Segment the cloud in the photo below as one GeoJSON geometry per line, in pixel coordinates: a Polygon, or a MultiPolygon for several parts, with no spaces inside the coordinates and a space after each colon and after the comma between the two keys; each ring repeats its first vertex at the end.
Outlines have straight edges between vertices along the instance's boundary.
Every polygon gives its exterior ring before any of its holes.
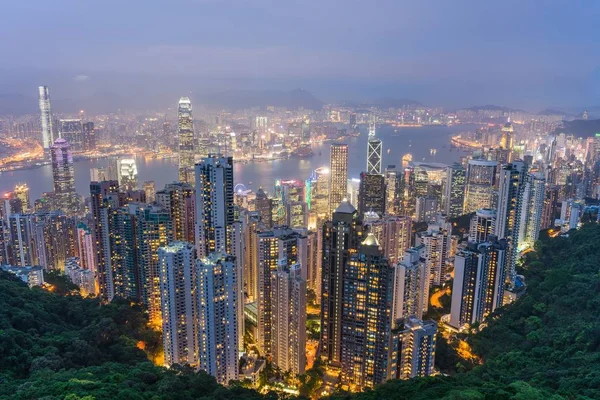
{"type": "Polygon", "coordinates": [[[82,82],[87,81],[91,78],[87,75],[79,74],[81,75],[77,75],[72,79],[77,82],[82,82]]]}

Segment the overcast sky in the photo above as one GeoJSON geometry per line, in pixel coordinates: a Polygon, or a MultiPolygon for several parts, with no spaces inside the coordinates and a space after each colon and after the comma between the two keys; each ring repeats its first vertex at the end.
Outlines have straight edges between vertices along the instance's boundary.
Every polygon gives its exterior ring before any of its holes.
{"type": "Polygon", "coordinates": [[[367,100],[382,96],[414,99],[428,104],[463,105],[489,103],[525,107],[600,105],[600,1],[590,0],[362,0],[167,0],[1,0],[0,47],[0,91],[25,92],[30,84],[50,81],[64,97],[71,91],[84,94],[100,89],[118,92],[128,80],[164,93],[171,86],[179,89],[200,90],[234,88],[277,88],[285,90],[303,86],[325,100],[367,100]]]}

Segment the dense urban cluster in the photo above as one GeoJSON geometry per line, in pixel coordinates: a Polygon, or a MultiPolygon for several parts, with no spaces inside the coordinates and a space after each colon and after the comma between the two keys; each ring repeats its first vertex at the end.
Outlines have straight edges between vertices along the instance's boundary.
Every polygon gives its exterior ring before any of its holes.
{"type": "Polygon", "coordinates": [[[164,354],[155,361],[174,370],[185,366],[208,373],[222,385],[239,385],[294,394],[310,385],[312,397],[328,395],[338,390],[364,391],[390,380],[439,375],[435,360],[438,340],[454,342],[461,334],[482,329],[496,310],[519,299],[528,287],[517,269],[538,242],[540,231],[548,230],[550,236],[568,235],[596,205],[600,192],[600,136],[579,138],[559,132],[555,119],[534,120],[518,113],[496,125],[488,122],[505,118],[505,113],[470,111],[453,113],[431,110],[431,114],[414,107],[388,112],[329,106],[324,119],[346,126],[315,124],[307,114],[290,117],[283,143],[276,124],[263,115],[252,115],[252,128],[240,136],[228,127],[218,125],[219,143],[212,143],[210,135],[198,138],[191,100],[185,96],[178,102],[175,153],[178,158],[178,173],[173,182],[157,189],[152,181],[139,183],[135,158],[121,157],[107,168],[94,168],[85,198],[75,190],[74,155],[98,150],[94,123],[76,119],[60,119],[56,130],[47,87],[40,87],[41,144],[52,165],[53,190],[31,204],[26,184],[3,196],[0,206],[0,265],[31,285],[55,289],[43,276],[48,273],[64,275],[85,296],[93,297],[106,306],[126,300],[140,305],[148,315],[148,327],[161,335],[164,354]],[[454,144],[472,150],[460,161],[451,165],[413,161],[406,155],[398,165],[383,165],[383,144],[376,131],[381,124],[406,125],[459,123],[469,117],[471,122],[487,122],[475,132],[451,138],[454,144]],[[332,140],[329,163],[306,177],[276,181],[272,192],[259,187],[255,192],[235,183],[234,162],[311,155],[313,141],[332,140]],[[368,125],[365,169],[358,180],[348,177],[349,147],[343,139],[359,133],[358,124],[368,125]],[[440,316],[431,312],[436,300],[445,295],[451,299],[447,312],[440,316]],[[469,213],[470,224],[466,233],[456,227],[456,219],[469,213]]]}

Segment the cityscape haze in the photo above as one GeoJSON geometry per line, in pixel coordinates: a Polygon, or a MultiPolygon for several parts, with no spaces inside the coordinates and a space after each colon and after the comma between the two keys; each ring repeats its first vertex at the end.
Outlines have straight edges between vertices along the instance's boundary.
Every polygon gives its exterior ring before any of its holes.
{"type": "Polygon", "coordinates": [[[3,4],[0,79],[0,400],[182,399],[367,400],[600,398],[598,379],[600,280],[600,57],[597,50],[600,6],[590,1],[507,1],[491,4],[473,1],[343,1],[298,2],[210,0],[99,2],[33,0],[3,4]]]}

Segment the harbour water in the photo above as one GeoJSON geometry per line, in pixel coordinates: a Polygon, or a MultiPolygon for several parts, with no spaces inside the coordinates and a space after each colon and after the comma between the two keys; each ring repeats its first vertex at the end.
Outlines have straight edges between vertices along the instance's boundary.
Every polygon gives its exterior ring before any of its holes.
{"type": "MultiPolygon", "coordinates": [[[[394,164],[400,167],[402,157],[409,152],[415,161],[450,163],[457,161],[466,153],[450,146],[450,137],[464,131],[473,130],[473,126],[425,126],[417,128],[395,128],[391,126],[382,125],[377,127],[377,136],[383,141],[383,168],[390,164],[394,164]],[[436,149],[435,155],[430,151],[436,149]]],[[[332,142],[326,142],[313,147],[315,156],[303,159],[295,158],[265,162],[236,163],[234,167],[234,182],[244,184],[248,189],[256,190],[262,186],[270,193],[276,179],[307,179],[314,169],[329,164],[329,147],[332,142]]],[[[17,183],[27,183],[30,189],[30,197],[32,201],[41,197],[42,193],[52,191],[52,170],[50,164],[39,168],[5,172],[0,175],[0,194],[12,190],[17,183]]],[[[151,180],[155,181],[157,190],[177,179],[177,159],[147,159],[138,156],[136,160],[140,183],[151,180]]],[[[349,178],[356,177],[366,168],[366,158],[367,140],[366,127],[361,127],[361,136],[348,138],[340,141],[349,145],[349,178]]],[[[107,166],[107,160],[75,160],[75,183],[77,192],[84,196],[89,196],[90,168],[107,166]]]]}

